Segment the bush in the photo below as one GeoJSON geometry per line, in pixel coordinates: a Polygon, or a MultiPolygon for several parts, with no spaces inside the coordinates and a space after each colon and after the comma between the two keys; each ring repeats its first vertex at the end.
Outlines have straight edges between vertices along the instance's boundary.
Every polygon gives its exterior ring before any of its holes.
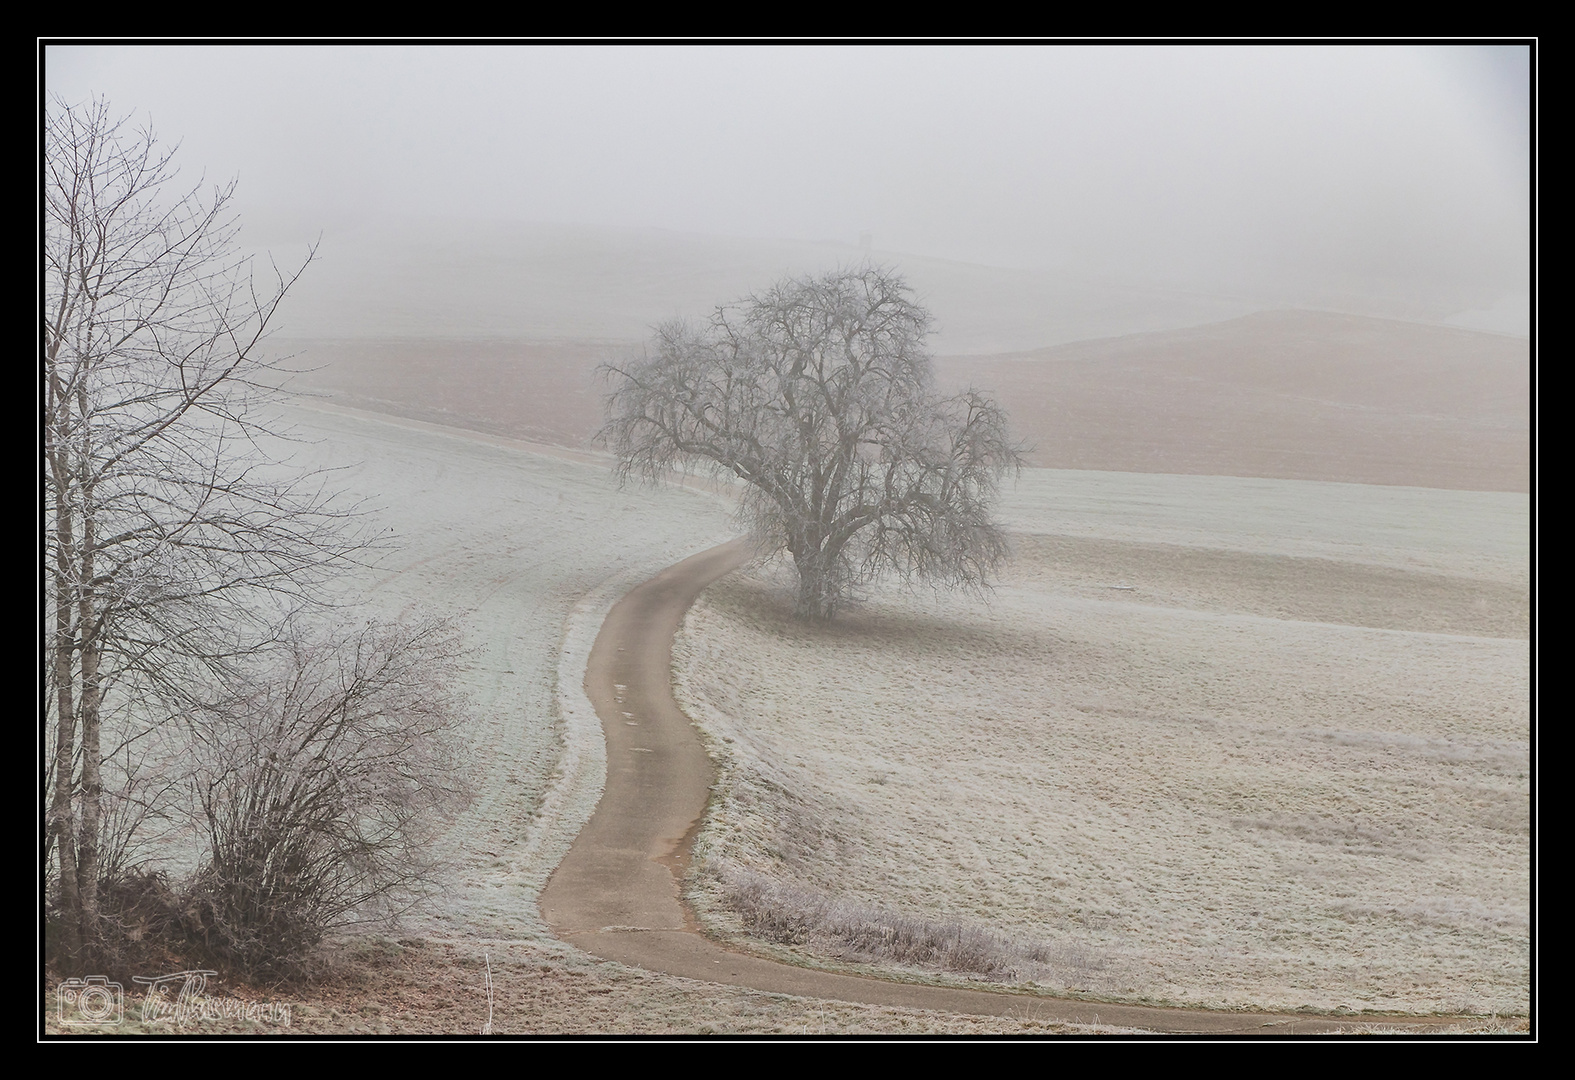
{"type": "Polygon", "coordinates": [[[202,960],[201,929],[192,900],[163,873],[138,866],[105,878],[99,883],[100,931],[92,970],[84,969],[63,947],[61,924],[67,915],[54,906],[46,907],[44,927],[46,965],[63,974],[99,974],[129,985],[133,976],[159,970],[176,970],[202,960]]]}
{"type": "Polygon", "coordinates": [[[209,855],[192,888],[201,928],[214,955],[250,976],[287,975],[332,928],[368,921],[385,921],[431,889],[437,867],[430,848],[442,825],[470,799],[468,749],[459,739],[466,708],[450,686],[459,650],[458,632],[448,623],[429,622],[413,627],[373,624],[313,633],[292,622],[272,656],[199,711],[193,726],[193,795],[208,835],[209,855]]]}

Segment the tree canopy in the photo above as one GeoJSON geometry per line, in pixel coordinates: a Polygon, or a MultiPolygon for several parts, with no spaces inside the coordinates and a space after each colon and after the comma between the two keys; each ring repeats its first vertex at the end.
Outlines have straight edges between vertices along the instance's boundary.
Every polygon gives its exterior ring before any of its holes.
{"type": "Polygon", "coordinates": [[[621,477],[658,481],[672,469],[698,467],[746,481],[740,513],[771,551],[788,551],[800,576],[795,615],[812,621],[829,619],[855,586],[889,572],[906,579],[971,588],[982,587],[1007,555],[1007,543],[990,512],[1003,473],[1021,464],[1001,408],[975,389],[950,397],[937,395],[925,339],[933,320],[900,276],[885,267],[869,266],[786,280],[715,313],[702,326],[674,320],[657,328],[651,349],[640,362],[605,369],[614,384],[602,437],[618,457],[621,477]]]}

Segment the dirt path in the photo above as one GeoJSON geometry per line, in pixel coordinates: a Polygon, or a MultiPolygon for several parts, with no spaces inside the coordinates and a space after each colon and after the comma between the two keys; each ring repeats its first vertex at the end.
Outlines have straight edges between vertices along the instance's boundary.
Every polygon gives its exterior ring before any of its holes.
{"type": "Polygon", "coordinates": [[[783,964],[723,948],[701,935],[680,896],[692,837],[703,815],[716,772],[688,718],[676,705],[671,692],[672,640],[688,607],[706,586],[740,566],[750,554],[746,541],[734,541],[686,559],[630,592],[612,608],[592,649],[584,687],[602,722],[607,742],[607,781],[600,804],[540,896],[542,915],[558,936],[597,956],[654,971],[785,994],[961,1013],[1107,1024],[1166,1032],[1209,1034],[1300,1034],[1380,1028],[1418,1032],[1441,1029],[1447,1020],[1392,1016],[1345,1017],[1168,1009],[930,986],[837,974],[783,964]]]}

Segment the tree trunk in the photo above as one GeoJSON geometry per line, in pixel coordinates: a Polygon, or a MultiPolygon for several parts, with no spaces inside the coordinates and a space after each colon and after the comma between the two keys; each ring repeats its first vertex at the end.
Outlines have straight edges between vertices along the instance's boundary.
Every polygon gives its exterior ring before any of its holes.
{"type": "MultiPolygon", "coordinates": [[[[81,480],[83,495],[80,557],[75,561],[80,569],[78,626],[81,688],[78,706],[81,740],[81,807],[76,848],[78,905],[80,916],[81,944],[87,959],[91,959],[99,942],[99,911],[98,898],[102,788],[100,719],[101,705],[100,665],[105,613],[97,602],[94,586],[95,563],[94,552],[96,537],[92,478],[85,476],[81,480]]],[[[85,424],[87,413],[85,400],[80,409],[85,424]]],[[[83,454],[82,465],[85,471],[89,457],[83,454]]]]}
{"type": "Polygon", "coordinates": [[[80,907],[72,793],[75,779],[75,739],[76,717],[73,691],[73,635],[71,629],[71,598],[64,574],[57,570],[56,591],[56,633],[54,647],[57,722],[54,747],[56,768],[50,813],[59,868],[58,903],[63,915],[61,949],[74,958],[80,949],[80,907]]]}
{"type": "Polygon", "coordinates": [[[77,700],[74,692],[76,639],[73,616],[77,609],[74,584],[77,578],[75,528],[71,496],[72,485],[70,450],[65,436],[67,427],[56,410],[68,408],[67,398],[51,373],[51,452],[47,461],[54,484],[55,534],[56,550],[51,582],[55,611],[52,656],[56,717],[54,746],[55,772],[49,815],[59,873],[57,902],[62,915],[60,949],[74,960],[81,950],[79,883],[74,806],[77,700]]]}
{"type": "Polygon", "coordinates": [[[792,553],[799,576],[799,586],[794,612],[794,618],[812,622],[825,622],[833,616],[838,598],[826,554],[817,547],[806,544],[792,553]]]}

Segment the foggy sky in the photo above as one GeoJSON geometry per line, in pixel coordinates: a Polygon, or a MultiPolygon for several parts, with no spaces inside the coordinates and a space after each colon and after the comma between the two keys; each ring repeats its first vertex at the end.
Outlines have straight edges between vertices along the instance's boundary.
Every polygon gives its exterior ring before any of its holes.
{"type": "Polygon", "coordinates": [[[1529,49],[1525,46],[703,46],[169,46],[64,44],[45,49],[44,89],[73,103],[97,93],[181,146],[182,178],[239,179],[243,220],[307,236],[377,217],[442,215],[566,224],[655,227],[734,236],[854,242],[867,231],[881,250],[1228,290],[1273,281],[1290,290],[1387,285],[1448,295],[1481,308],[1528,290],[1530,216],[1529,49]]]}

